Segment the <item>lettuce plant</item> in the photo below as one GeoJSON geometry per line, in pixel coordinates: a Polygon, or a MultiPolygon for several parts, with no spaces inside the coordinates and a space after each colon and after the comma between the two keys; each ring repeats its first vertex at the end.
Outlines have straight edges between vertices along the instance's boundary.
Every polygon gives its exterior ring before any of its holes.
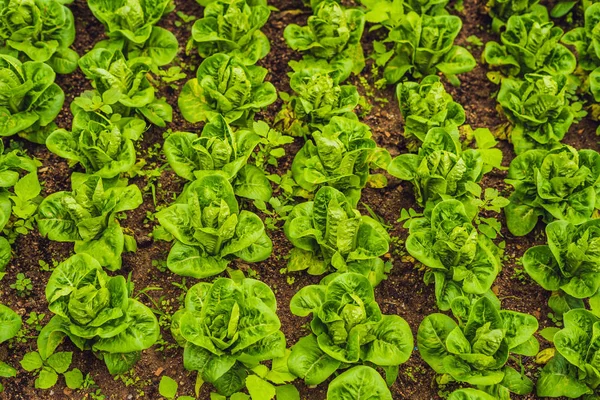
{"type": "Polygon", "coordinates": [[[147,40],[151,33],[152,27],[158,23],[162,16],[173,10],[174,6],[172,0],[158,0],[154,1],[138,0],[120,0],[107,2],[99,0],[89,0],[88,5],[93,14],[106,26],[109,35],[121,35],[132,41],[137,43],[147,40]]]}
{"type": "MultiPolygon", "coordinates": [[[[412,1],[382,0],[360,0],[360,3],[366,8],[365,15],[366,22],[374,24],[369,30],[374,30],[383,27],[390,30],[397,26],[404,15],[407,8],[412,1]]],[[[432,0],[427,3],[432,5],[441,0],[432,0]]],[[[420,3],[421,0],[416,0],[415,3],[420,3]]],[[[423,13],[431,14],[428,11],[423,13]]],[[[422,14],[416,11],[418,14],[422,14]]]]}
{"type": "Polygon", "coordinates": [[[445,200],[435,206],[428,217],[412,219],[410,226],[410,233],[406,241],[406,248],[410,255],[427,267],[425,278],[426,283],[434,282],[437,306],[443,311],[449,310],[457,298],[473,299],[479,296],[495,297],[491,290],[492,285],[501,268],[500,256],[502,251],[486,236],[478,232],[467,214],[463,205],[458,200],[445,200]]]}
{"type": "Polygon", "coordinates": [[[301,339],[292,347],[288,362],[290,372],[302,379],[308,385],[316,385],[322,383],[338,369],[358,364],[364,364],[382,367],[391,386],[398,374],[398,366],[408,360],[413,349],[413,337],[408,323],[398,315],[383,315],[374,297],[373,287],[367,278],[357,273],[343,273],[318,285],[305,286],[296,293],[291,300],[290,307],[293,314],[302,317],[312,314],[311,333],[301,339]]]}
{"type": "Polygon", "coordinates": [[[126,372],[139,360],[141,351],[149,348],[158,340],[160,333],[158,322],[151,309],[132,297],[133,285],[122,276],[109,277],[96,259],[87,254],[76,254],[59,264],[50,277],[45,290],[49,310],[55,314],[46,326],[40,332],[37,341],[40,356],[45,359],[52,355],[65,337],[69,337],[72,343],[81,350],[92,350],[99,358],[104,360],[111,374],[120,374],[126,372]]]}
{"type": "Polygon", "coordinates": [[[88,5],[95,16],[106,28],[109,40],[98,43],[95,48],[108,48],[113,51],[120,50],[130,58],[134,58],[142,56],[148,57],[153,65],[165,65],[171,62],[176,55],[179,47],[176,37],[168,30],[155,26],[162,17],[174,9],[173,0],[156,0],[152,1],[140,0],[117,0],[113,1],[95,0],[89,0],[88,5]]]}
{"type": "Polygon", "coordinates": [[[339,375],[328,384],[327,395],[327,400],[336,400],[359,399],[365,398],[375,400],[392,400],[392,396],[390,391],[386,384],[386,382],[376,370],[368,366],[355,366],[339,375]]]}
{"type": "Polygon", "coordinates": [[[600,4],[594,3],[589,5],[585,10],[584,19],[584,26],[575,28],[567,32],[562,39],[563,43],[574,46],[577,52],[579,65],[584,71],[592,71],[600,66],[600,48],[598,48],[600,41],[595,32],[600,25],[600,4]]]}
{"type": "Polygon", "coordinates": [[[74,173],[71,179],[72,187],[72,192],[63,191],[54,193],[45,198],[39,206],[37,219],[38,227],[41,235],[54,241],[75,243],[75,252],[88,254],[94,257],[102,266],[114,271],[121,267],[121,255],[124,249],[135,249],[135,241],[133,237],[124,234],[117,217],[117,213],[137,208],[142,202],[142,194],[136,185],[128,185],[115,179],[109,181],[96,175],[79,177],[74,173]]]}
{"type": "Polygon", "coordinates": [[[204,17],[195,22],[192,29],[192,38],[201,57],[206,58],[218,53],[225,53],[237,58],[247,65],[253,65],[268,54],[270,50],[270,43],[265,34],[260,30],[267,21],[270,15],[270,10],[267,5],[260,2],[256,4],[244,0],[224,1],[220,0],[207,5],[204,11],[204,17]]]}
{"type": "Polygon", "coordinates": [[[310,275],[320,275],[333,268],[339,272],[349,271],[364,274],[375,287],[385,277],[386,267],[381,257],[389,251],[390,236],[379,222],[367,216],[362,216],[358,210],[354,209],[343,193],[330,186],[324,186],[318,190],[313,201],[309,201],[296,205],[289,214],[284,225],[285,234],[295,247],[290,253],[290,258],[287,267],[288,271],[306,270],[310,275]]]}
{"type": "Polygon", "coordinates": [[[563,35],[563,30],[552,23],[532,14],[514,15],[508,20],[506,28],[501,34],[501,44],[491,41],[486,43],[484,54],[485,61],[492,67],[498,68],[506,76],[522,76],[529,73],[538,73],[543,72],[553,75],[560,74],[569,75],[575,70],[577,62],[575,57],[571,51],[559,43],[563,35]]]}
{"type": "Polygon", "coordinates": [[[282,109],[276,118],[276,123],[283,124],[283,130],[298,136],[305,136],[310,134],[311,128],[318,129],[325,125],[335,116],[345,116],[351,113],[358,104],[359,96],[357,89],[354,85],[337,85],[334,72],[328,72],[320,68],[306,68],[294,73],[290,80],[290,86],[296,94],[290,98],[286,108],[282,109]]]}
{"type": "Polygon", "coordinates": [[[40,143],[44,143],[47,130],[52,129],[54,120],[60,111],[64,102],[64,93],[60,87],[54,83],[55,74],[50,66],[41,62],[28,61],[23,63],[11,56],[0,54],[0,136],[9,136],[17,134],[29,140],[40,143]]]}
{"type": "Polygon", "coordinates": [[[598,362],[598,350],[600,346],[600,338],[597,333],[600,328],[600,318],[597,314],[584,309],[575,309],[564,314],[564,328],[555,333],[552,339],[554,343],[556,352],[543,369],[537,382],[537,396],[542,397],[550,397],[585,398],[593,399],[600,382],[600,366],[598,362]]]}
{"type": "Polygon", "coordinates": [[[72,130],[58,129],[51,133],[45,143],[51,152],[69,160],[72,164],[80,163],[88,174],[95,174],[103,178],[114,178],[130,170],[136,162],[136,153],[134,142],[138,140],[146,129],[146,125],[144,121],[135,117],[128,117],[122,118],[118,113],[109,117],[99,112],[89,112],[79,109],[72,103],[74,116],[72,124],[72,130]]]}
{"type": "Polygon", "coordinates": [[[462,151],[460,144],[454,136],[443,128],[432,128],[425,138],[417,154],[402,154],[392,160],[388,167],[388,172],[395,177],[412,183],[416,201],[421,207],[432,206],[442,200],[449,199],[455,199],[463,203],[469,216],[473,216],[477,211],[476,201],[481,190],[478,184],[484,174],[484,161],[480,152],[475,149],[469,149],[462,151]]]}
{"type": "Polygon", "coordinates": [[[597,33],[600,28],[600,3],[590,4],[585,11],[585,22],[583,27],[578,27],[566,33],[562,39],[563,43],[574,46],[577,52],[579,67],[589,73],[589,85],[590,91],[596,102],[600,102],[600,38],[597,33]]]}
{"type": "Polygon", "coordinates": [[[390,161],[389,153],[384,149],[378,148],[376,143],[371,137],[370,128],[356,119],[341,117],[334,117],[320,130],[314,131],[311,136],[312,140],[307,140],[305,144],[295,157],[292,163],[292,174],[295,181],[308,192],[312,192],[324,185],[331,186],[343,192],[351,202],[354,207],[360,199],[361,190],[365,187],[370,176],[370,168],[386,168],[390,161]]]}
{"type": "Polygon", "coordinates": [[[164,143],[164,153],[170,165],[176,174],[187,180],[192,180],[208,171],[220,171],[233,184],[235,193],[239,196],[257,200],[267,201],[271,198],[272,190],[269,181],[262,170],[248,162],[250,157],[261,140],[260,136],[252,130],[247,129],[234,131],[222,116],[218,115],[214,120],[205,125],[200,136],[196,134],[187,132],[176,132],[168,136],[164,143]]]}
{"type": "Polygon", "coordinates": [[[140,57],[146,57],[152,65],[152,71],[156,73],[159,69],[156,67],[167,65],[173,61],[179,50],[179,44],[174,34],[167,30],[159,27],[154,26],[148,39],[144,42],[138,43],[132,41],[123,36],[115,35],[109,35],[110,39],[97,42],[93,49],[106,49],[112,51],[120,51],[129,59],[140,57]]]}
{"type": "Polygon", "coordinates": [[[430,75],[423,78],[420,83],[408,81],[397,84],[396,94],[404,122],[404,135],[409,141],[409,149],[414,150],[421,145],[430,129],[437,127],[442,127],[454,132],[458,135],[457,128],[465,122],[465,112],[462,106],[453,100],[452,96],[446,91],[439,77],[435,75],[430,75]]]}
{"type": "Polygon", "coordinates": [[[404,15],[409,12],[412,11],[420,15],[426,14],[431,16],[438,15],[447,15],[448,11],[445,8],[449,1],[447,0],[359,0],[367,8],[365,16],[367,22],[375,24],[370,30],[378,29],[383,26],[388,29],[392,29],[397,26],[404,15]]]}
{"type": "Polygon", "coordinates": [[[445,8],[449,1],[447,0],[403,0],[403,5],[406,11],[412,11],[422,15],[444,15],[448,14],[445,8]]]}
{"type": "MultiPolygon", "coordinates": [[[[25,221],[34,215],[41,200],[41,186],[37,174],[37,168],[42,165],[38,160],[29,158],[21,150],[13,150],[5,153],[4,145],[0,139],[0,232],[9,224],[12,216],[25,221]]],[[[0,279],[11,258],[11,242],[3,236],[0,236],[0,279]]]]}
{"type": "Polygon", "coordinates": [[[506,217],[507,227],[513,235],[523,236],[529,233],[535,226],[540,216],[546,224],[556,220],[561,220],[569,222],[574,225],[579,225],[588,221],[597,207],[598,192],[600,188],[600,154],[592,150],[577,150],[569,146],[564,145],[551,150],[530,150],[516,157],[510,165],[506,182],[515,188],[509,199],[510,203],[504,210],[506,217]]]}
{"type": "MultiPolygon", "coordinates": [[[[589,298],[595,295],[600,287],[600,220],[593,219],[576,226],[566,221],[554,221],[546,226],[547,244],[532,247],[527,250],[523,257],[523,265],[527,273],[544,289],[552,291],[561,291],[568,296],[577,299],[589,298]]],[[[557,315],[562,315],[561,310],[555,310],[557,315]]],[[[551,301],[549,306],[553,306],[551,301]]]]}
{"type": "Polygon", "coordinates": [[[510,393],[521,395],[529,394],[533,388],[533,384],[529,378],[507,365],[510,354],[533,356],[539,351],[539,344],[533,334],[538,330],[538,322],[534,316],[514,311],[500,310],[487,298],[480,298],[473,305],[465,321],[459,318],[458,323],[447,315],[436,313],[427,316],[420,324],[417,335],[417,346],[424,361],[439,374],[444,374],[452,380],[478,386],[479,389],[494,395],[496,399],[507,400],[511,398],[510,393]]]}
{"type": "Polygon", "coordinates": [[[186,82],[179,96],[178,103],[183,117],[188,121],[193,123],[211,121],[219,115],[223,116],[228,123],[240,126],[245,126],[251,123],[255,113],[273,103],[277,98],[276,88],[269,82],[264,82],[267,73],[266,69],[255,65],[247,66],[240,60],[227,54],[218,53],[205,59],[197,70],[197,77],[186,82]]]}
{"type": "Polygon", "coordinates": [[[281,324],[276,312],[277,308],[276,299],[270,287],[259,281],[252,279],[243,279],[236,281],[226,278],[217,278],[211,283],[202,282],[190,287],[185,298],[185,308],[175,313],[172,319],[171,332],[180,345],[184,346],[183,365],[187,370],[198,371],[199,377],[204,381],[212,384],[221,395],[229,396],[245,387],[247,377],[253,368],[260,367],[260,363],[284,357],[286,350],[285,336],[280,330],[281,324]]]}
{"type": "Polygon", "coordinates": [[[75,27],[73,15],[69,9],[65,6],[63,1],[55,0],[0,0],[0,49],[4,53],[14,53],[15,56],[20,55],[27,60],[48,63],[56,73],[65,74],[73,72],[77,67],[78,54],[69,48],[73,44],[75,37],[75,27]]]}
{"type": "Polygon", "coordinates": [[[425,15],[420,15],[414,12],[409,12],[398,21],[398,25],[393,28],[384,42],[375,44],[376,58],[378,64],[385,65],[384,76],[387,82],[391,84],[398,82],[406,73],[410,73],[416,79],[439,72],[447,76],[453,83],[459,83],[455,75],[470,71],[476,66],[476,61],[466,48],[453,44],[462,27],[462,21],[458,16],[444,15],[433,16],[425,15]],[[392,43],[393,49],[388,51],[384,43],[392,43]]]}
{"type": "Polygon", "coordinates": [[[168,255],[167,266],[171,271],[179,275],[204,278],[219,274],[224,271],[232,259],[239,258],[247,262],[259,262],[268,258],[272,250],[272,242],[266,233],[262,220],[254,213],[244,210],[240,210],[232,187],[225,175],[213,172],[204,174],[187,186],[177,202],[157,213],[158,222],[175,238],[175,242],[168,255]]]}
{"type": "Polygon", "coordinates": [[[308,19],[307,25],[302,27],[292,24],[287,25],[284,32],[284,37],[287,43],[292,49],[307,53],[302,62],[293,69],[297,71],[309,66],[317,60],[326,60],[329,64],[331,69],[336,70],[336,78],[339,83],[346,80],[351,73],[358,74],[363,70],[365,63],[362,46],[360,41],[364,30],[365,18],[363,11],[356,9],[346,9],[335,0],[324,0],[317,5],[313,13],[308,19]]]}
{"type": "Polygon", "coordinates": [[[102,48],[92,50],[80,58],[79,64],[86,77],[91,80],[95,91],[87,91],[74,100],[76,106],[86,111],[95,111],[100,110],[107,114],[117,113],[124,117],[128,117],[135,113],[139,113],[152,123],[158,126],[163,127],[172,120],[172,107],[163,100],[155,99],[155,89],[148,80],[147,76],[153,61],[148,57],[139,57],[127,59],[120,50],[113,50],[102,48]]]}
{"type": "Polygon", "coordinates": [[[489,0],[487,4],[489,15],[493,18],[492,25],[493,32],[499,33],[502,26],[503,28],[512,15],[521,15],[532,12],[543,15],[544,14],[548,15],[545,6],[538,5],[539,0],[489,0]]]}
{"type": "MultiPolygon", "coordinates": [[[[0,344],[13,338],[20,331],[22,324],[21,317],[10,308],[0,303],[0,344]]],[[[14,378],[17,373],[17,369],[2,361],[0,361],[0,378],[14,378]]],[[[0,394],[3,390],[3,386],[0,382],[0,394]]]]}
{"type": "Polygon", "coordinates": [[[575,113],[567,97],[568,84],[566,75],[527,74],[524,80],[516,79],[503,79],[497,99],[501,106],[504,113],[512,125],[510,136],[516,155],[520,154],[527,150],[534,149],[550,149],[557,145],[564,137],[575,118],[575,113]]]}

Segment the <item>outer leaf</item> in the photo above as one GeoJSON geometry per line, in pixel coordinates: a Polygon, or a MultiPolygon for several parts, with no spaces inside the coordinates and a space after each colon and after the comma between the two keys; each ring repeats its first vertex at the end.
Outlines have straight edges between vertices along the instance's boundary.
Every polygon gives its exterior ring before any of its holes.
{"type": "Polygon", "coordinates": [[[318,344],[317,339],[313,334],[300,339],[291,349],[292,351],[288,360],[288,368],[293,374],[301,378],[309,385],[316,385],[323,382],[338,369],[341,363],[324,353],[320,348],[318,344]]]}
{"type": "Polygon", "coordinates": [[[577,379],[577,368],[570,364],[559,354],[550,360],[543,369],[537,384],[537,395],[540,397],[553,397],[568,396],[574,398],[593,393],[592,389],[588,388],[585,384],[577,379]]]}
{"type": "Polygon", "coordinates": [[[20,329],[22,325],[21,318],[13,310],[6,306],[0,303],[0,343],[4,342],[10,339],[15,336],[20,329]]]}
{"type": "Polygon", "coordinates": [[[488,394],[482,391],[469,388],[465,388],[467,389],[462,389],[456,390],[449,395],[448,400],[492,400],[497,398],[488,394]]]}
{"type": "Polygon", "coordinates": [[[366,346],[366,354],[363,359],[379,366],[393,366],[401,364],[407,361],[411,354],[414,346],[412,334],[408,323],[398,316],[394,315],[384,316],[375,328],[373,334],[377,338],[366,346]]]}
{"type": "Polygon", "coordinates": [[[445,344],[449,334],[458,326],[450,317],[440,314],[431,314],[423,320],[419,327],[417,337],[417,345],[422,358],[438,373],[446,373],[443,364],[443,359],[449,354],[445,344]]]}
{"type": "Polygon", "coordinates": [[[364,366],[357,366],[343,373],[337,377],[330,383],[327,394],[328,400],[348,400],[359,399],[382,400],[391,400],[392,396],[383,378],[372,368],[364,366]]]}

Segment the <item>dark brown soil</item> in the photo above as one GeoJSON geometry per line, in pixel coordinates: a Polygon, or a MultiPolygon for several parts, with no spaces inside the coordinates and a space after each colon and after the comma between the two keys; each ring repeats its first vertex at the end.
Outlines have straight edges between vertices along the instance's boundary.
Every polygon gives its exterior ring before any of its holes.
{"type": "MultiPolygon", "coordinates": [[[[182,288],[191,286],[197,281],[179,277],[160,268],[170,248],[170,243],[153,241],[149,236],[155,224],[151,216],[157,207],[167,205],[182,190],[183,182],[167,167],[158,179],[139,176],[132,179],[144,192],[144,204],[121,221],[127,232],[134,235],[139,245],[137,253],[125,253],[121,275],[131,274],[138,298],[161,314],[162,340],[157,346],[144,352],[133,373],[122,378],[113,378],[91,352],[80,352],[67,342],[62,346],[63,350],[74,351],[73,366],[79,368],[96,383],[86,390],[70,391],[61,379],[53,389],[45,391],[33,389],[35,377],[20,369],[17,378],[3,381],[6,388],[0,399],[92,399],[91,393],[100,393],[110,399],[148,398],[159,399],[158,384],[162,375],[168,375],[180,383],[179,395],[194,394],[195,374],[183,369],[182,350],[176,345],[169,332],[169,315],[176,311],[185,292],[182,288]]],[[[409,322],[415,335],[418,325],[425,316],[437,311],[432,287],[423,283],[423,272],[406,253],[403,244],[408,232],[397,221],[401,208],[416,208],[410,185],[391,178],[387,189],[364,189],[362,200],[392,226],[392,234],[398,238],[387,256],[393,263],[391,274],[375,291],[383,313],[398,314],[409,322]]],[[[13,246],[14,256],[0,290],[0,302],[11,307],[26,319],[33,312],[45,314],[44,324],[50,319],[44,294],[44,288],[50,273],[40,270],[39,259],[49,263],[64,260],[72,251],[72,245],[47,241],[35,231],[19,237],[13,246]],[[34,281],[32,294],[21,298],[8,285],[14,282],[17,273],[23,273],[34,281]]],[[[542,225],[531,234],[522,238],[513,237],[504,228],[502,239],[506,244],[504,267],[493,288],[502,301],[503,308],[530,313],[539,318],[540,328],[554,325],[548,318],[547,300],[550,295],[521,272],[520,259],[526,249],[544,241],[542,225]]],[[[232,267],[246,270],[271,286],[277,295],[282,328],[290,346],[307,333],[305,326],[308,320],[292,316],[287,307],[291,298],[302,286],[318,282],[319,278],[298,273],[291,284],[280,270],[285,267],[290,245],[280,229],[269,232],[275,245],[273,255],[266,261],[252,266],[233,262],[232,267]]],[[[271,40],[272,52],[260,63],[269,70],[268,79],[281,91],[289,92],[287,61],[299,58],[283,41],[283,29],[290,23],[304,23],[309,13],[300,0],[271,0],[271,4],[277,8],[264,30],[271,40]]],[[[495,127],[505,122],[496,109],[496,103],[492,95],[498,88],[486,79],[487,66],[480,64],[470,73],[461,75],[462,86],[458,87],[447,85],[456,100],[465,107],[468,123],[475,127],[495,127]]],[[[392,86],[375,92],[375,97],[388,100],[383,102],[368,98],[374,107],[362,120],[371,126],[375,139],[395,156],[406,151],[402,134],[402,122],[392,86]]],[[[392,389],[395,399],[437,399],[451,388],[438,387],[434,374],[415,351],[409,361],[400,367],[399,377],[392,389]]],[[[49,152],[45,146],[22,144],[44,163],[39,175],[45,183],[45,195],[69,188],[70,169],[67,162],[49,152]]],[[[464,0],[464,10],[460,14],[464,24],[458,43],[467,46],[466,37],[477,35],[484,43],[497,37],[489,31],[490,22],[485,9],[486,0],[464,0]]],[[[95,42],[104,38],[104,27],[93,17],[84,0],[77,0],[70,6],[76,18],[77,38],[74,48],[81,54],[92,48],[95,42]]],[[[160,25],[174,32],[179,40],[181,51],[176,64],[182,66],[190,78],[201,61],[197,55],[186,55],[184,50],[193,23],[184,23],[174,12],[163,18],[160,25]]],[[[68,106],[71,100],[91,86],[79,70],[69,76],[58,76],[58,83],[66,92],[66,105],[56,121],[60,127],[70,128],[71,117],[68,106]]],[[[144,136],[138,156],[147,162],[146,170],[165,167],[165,160],[158,150],[162,147],[163,129],[151,128],[144,136]]],[[[24,324],[27,332],[22,341],[11,341],[0,346],[0,359],[16,367],[25,353],[36,349],[34,327],[24,324]]],[[[564,141],[578,148],[598,148],[595,132],[596,122],[586,119],[573,127],[564,141]]],[[[158,91],[174,108],[174,119],[168,128],[174,130],[200,131],[201,126],[187,123],[178,112],[177,97],[183,81],[179,81],[176,88],[162,84],[158,91]]],[[[504,183],[505,171],[493,171],[484,178],[484,187],[496,187],[507,196],[510,190],[504,183]]],[[[310,389],[297,381],[303,399],[321,400],[326,398],[326,384],[310,389]]],[[[199,17],[203,10],[192,0],[175,0],[177,11],[199,17]]],[[[276,171],[284,174],[301,144],[299,140],[286,148],[287,154],[276,171]]],[[[280,100],[259,116],[271,122],[281,105],[280,100]]],[[[510,143],[500,142],[506,166],[514,156],[510,143]]],[[[524,358],[527,374],[535,379],[539,371],[532,359],[524,358]]],[[[363,41],[365,49],[370,50],[376,33],[365,34],[363,41]]],[[[205,384],[198,398],[209,399],[210,387],[205,384]]],[[[480,60],[482,47],[471,46],[471,51],[480,60]]],[[[372,83],[370,62],[363,75],[372,83]]],[[[350,81],[364,91],[357,78],[350,81]]],[[[537,398],[532,395],[518,398],[537,398]]]]}

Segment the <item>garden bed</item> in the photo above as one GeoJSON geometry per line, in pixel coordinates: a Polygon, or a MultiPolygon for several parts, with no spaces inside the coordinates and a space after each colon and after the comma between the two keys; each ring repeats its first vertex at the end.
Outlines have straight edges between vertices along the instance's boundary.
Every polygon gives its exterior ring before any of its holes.
{"type": "MultiPolygon", "coordinates": [[[[61,348],[74,352],[72,365],[91,377],[96,384],[81,391],[68,390],[61,379],[53,389],[45,391],[33,389],[34,377],[21,369],[17,377],[7,381],[0,399],[52,399],[91,398],[89,393],[102,394],[108,399],[159,398],[158,385],[162,375],[169,375],[180,384],[179,394],[193,395],[196,373],[184,370],[181,350],[169,332],[168,316],[179,309],[184,288],[192,286],[198,280],[176,276],[163,266],[172,244],[154,240],[149,236],[157,222],[152,216],[156,206],[169,205],[186,183],[169,168],[161,169],[167,163],[162,153],[164,128],[152,126],[144,135],[137,149],[137,158],[146,160],[144,168],[163,171],[159,176],[137,176],[130,180],[142,190],[144,203],[120,222],[126,233],[134,236],[138,244],[137,253],[123,253],[122,275],[131,274],[139,301],[160,312],[162,341],[142,354],[132,373],[115,378],[109,374],[103,362],[89,352],[80,352],[68,340],[61,348]]],[[[366,215],[372,208],[391,228],[392,248],[385,258],[394,264],[390,274],[374,291],[383,314],[398,314],[408,322],[416,338],[417,328],[424,317],[437,311],[433,286],[423,284],[423,269],[406,251],[404,245],[408,232],[398,220],[401,209],[417,208],[411,184],[389,176],[389,185],[384,189],[364,188],[358,209],[366,215]]],[[[51,319],[43,291],[51,273],[40,268],[40,260],[49,265],[67,258],[72,253],[72,245],[49,241],[34,230],[27,235],[19,237],[13,246],[14,255],[0,290],[0,302],[12,308],[26,321],[33,312],[44,315],[42,324],[51,319]],[[16,280],[18,272],[32,279],[33,289],[30,295],[21,298],[8,285],[16,280]]],[[[466,111],[466,122],[474,128],[485,127],[492,129],[506,122],[496,108],[495,93],[499,88],[486,78],[487,66],[480,62],[483,46],[469,44],[466,39],[475,34],[484,43],[498,38],[491,30],[485,1],[464,0],[464,9],[458,13],[451,5],[447,8],[462,18],[463,27],[457,43],[469,48],[479,63],[473,71],[460,75],[462,85],[454,87],[445,82],[447,89],[466,111]]],[[[538,319],[540,328],[554,326],[547,303],[550,293],[532,281],[524,271],[520,259],[529,247],[545,243],[544,226],[541,222],[525,237],[515,237],[509,233],[500,214],[505,249],[502,271],[491,288],[502,302],[502,308],[531,314],[538,319]]],[[[279,229],[267,231],[274,244],[272,256],[265,261],[250,265],[238,260],[231,265],[266,283],[275,292],[282,329],[290,346],[306,335],[309,319],[292,316],[288,306],[293,295],[306,285],[319,283],[320,278],[302,272],[289,275],[281,272],[286,267],[288,254],[292,247],[278,223],[279,229]]],[[[366,97],[373,107],[369,110],[358,110],[362,121],[371,127],[375,141],[390,152],[393,157],[406,152],[406,144],[402,133],[403,125],[393,84],[381,90],[375,88],[370,59],[361,76],[366,78],[367,86],[354,75],[349,80],[362,94],[374,92],[366,97]]],[[[278,91],[289,92],[288,61],[301,58],[283,40],[283,30],[290,23],[304,24],[311,11],[299,1],[273,1],[269,3],[276,8],[263,30],[271,42],[271,51],[259,64],[269,70],[266,80],[274,84],[278,91]]],[[[415,350],[409,361],[401,365],[398,379],[391,389],[394,399],[439,399],[441,393],[432,370],[415,350]]],[[[72,169],[65,160],[51,153],[44,146],[23,142],[28,151],[43,163],[38,175],[44,183],[43,195],[69,189],[72,169]]],[[[76,19],[77,35],[73,48],[81,55],[90,50],[98,40],[104,38],[104,26],[91,14],[84,0],[77,0],[70,7],[76,19]]],[[[201,61],[198,54],[186,55],[184,51],[192,25],[173,12],[166,15],[158,24],[174,33],[179,41],[180,51],[175,61],[191,79],[201,61]]],[[[71,123],[70,102],[84,90],[91,89],[90,83],[79,70],[69,75],[58,75],[57,82],[65,91],[66,97],[63,109],[56,121],[60,127],[70,129],[71,123]]],[[[0,345],[0,359],[16,367],[25,352],[35,349],[36,324],[24,322],[24,332],[17,341],[0,345]]],[[[173,107],[173,122],[167,125],[171,131],[199,132],[202,124],[189,124],[181,115],[177,106],[178,91],[186,80],[181,80],[172,85],[159,81],[157,97],[165,97],[173,107]]],[[[586,116],[579,124],[572,125],[563,142],[579,149],[586,148],[600,150],[595,135],[595,122],[586,116]]],[[[506,172],[494,169],[484,177],[482,188],[496,188],[507,198],[512,189],[504,183],[506,172]]],[[[270,173],[284,174],[304,140],[297,137],[294,143],[286,146],[286,155],[270,173]]],[[[326,398],[327,383],[309,389],[297,380],[302,399],[321,400],[326,398]]],[[[190,16],[202,16],[202,8],[193,0],[175,0],[176,10],[190,16]]],[[[283,104],[279,99],[256,117],[271,122],[283,104]]],[[[525,373],[535,381],[540,369],[532,357],[524,357],[525,373]]],[[[498,145],[504,155],[503,165],[507,167],[515,155],[510,144],[504,140],[498,145]]],[[[366,54],[370,54],[373,40],[381,33],[365,31],[362,41],[366,54]]],[[[200,399],[209,399],[210,384],[201,388],[200,399]]],[[[244,207],[255,211],[265,218],[249,201],[241,200],[244,207]]],[[[543,348],[550,344],[538,336],[543,348]]],[[[538,398],[533,394],[514,398],[538,398]]],[[[456,387],[451,385],[443,389],[446,393],[456,387]]]]}

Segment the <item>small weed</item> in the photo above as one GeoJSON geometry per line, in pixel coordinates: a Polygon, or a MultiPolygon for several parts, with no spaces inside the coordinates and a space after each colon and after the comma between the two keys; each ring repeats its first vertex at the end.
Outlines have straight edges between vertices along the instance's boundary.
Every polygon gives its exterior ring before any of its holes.
{"type": "Polygon", "coordinates": [[[50,264],[43,260],[39,260],[38,262],[40,269],[40,271],[47,272],[52,272],[58,266],[60,262],[54,259],[52,259],[50,264]]]}
{"type": "Polygon", "coordinates": [[[263,121],[256,121],[253,125],[253,130],[260,138],[257,151],[253,153],[256,167],[265,170],[266,165],[269,165],[277,167],[279,159],[285,156],[286,152],[283,146],[294,142],[294,138],[283,134],[275,129],[271,129],[267,123],[263,121]]]}
{"type": "Polygon", "coordinates": [[[563,325],[562,319],[553,313],[551,312],[547,314],[548,318],[558,327],[562,327],[563,325]]]}
{"type": "Polygon", "coordinates": [[[16,279],[15,283],[10,285],[11,288],[17,291],[18,296],[23,297],[29,296],[31,294],[33,287],[31,279],[27,278],[23,273],[18,273],[16,279]]]}

